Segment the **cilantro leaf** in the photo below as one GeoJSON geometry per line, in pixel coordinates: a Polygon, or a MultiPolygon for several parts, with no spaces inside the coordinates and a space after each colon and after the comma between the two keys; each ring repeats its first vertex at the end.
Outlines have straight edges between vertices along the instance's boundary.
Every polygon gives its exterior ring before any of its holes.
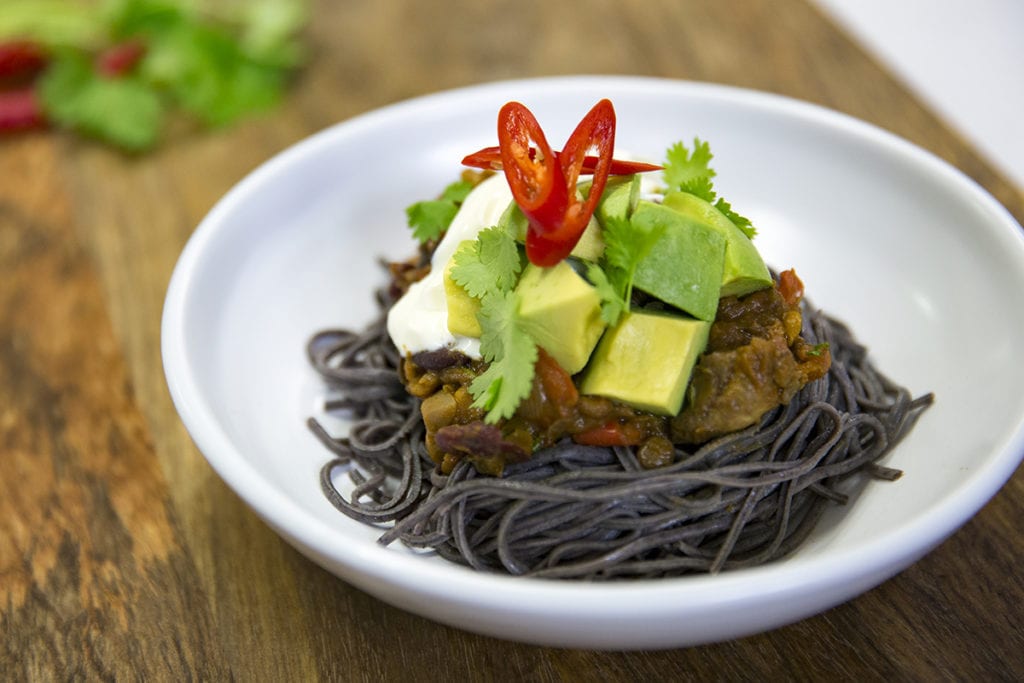
{"type": "Polygon", "coordinates": [[[604,267],[592,266],[588,268],[588,277],[602,299],[601,309],[602,319],[610,325],[614,325],[622,314],[628,312],[636,269],[664,233],[664,227],[650,228],[641,228],[628,219],[617,217],[607,219],[604,227],[603,238],[606,245],[602,260],[604,267]]]}
{"type": "Polygon", "coordinates": [[[664,228],[660,226],[656,229],[641,228],[628,219],[620,217],[611,217],[606,221],[602,235],[606,245],[603,257],[609,267],[631,273],[650,250],[663,232],[664,228]]]}
{"type": "MultiPolygon", "coordinates": [[[[687,187],[692,187],[704,192],[711,191],[711,180],[715,175],[715,171],[708,166],[713,156],[707,143],[695,137],[693,153],[681,142],[674,143],[667,151],[663,174],[665,181],[671,190],[693,191],[687,187]]],[[[705,196],[699,192],[693,192],[699,196],[705,196]]]]}
{"type": "Polygon", "coordinates": [[[729,203],[723,198],[717,196],[713,186],[713,179],[717,173],[709,166],[713,156],[707,143],[695,137],[693,153],[681,142],[677,142],[667,150],[664,177],[670,191],[677,190],[690,193],[712,204],[751,240],[756,234],[756,230],[749,219],[734,211],[729,203]]]}
{"type": "Polygon", "coordinates": [[[218,26],[190,21],[184,13],[166,15],[165,21],[156,28],[141,31],[147,45],[147,54],[139,66],[143,77],[172,96],[179,105],[207,125],[222,126],[233,122],[248,113],[263,110],[277,103],[283,91],[286,74],[284,70],[257,62],[244,53],[232,35],[218,26]]]}
{"type": "Polygon", "coordinates": [[[309,10],[304,1],[300,2],[293,0],[264,0],[260,3],[243,3],[241,20],[242,28],[241,43],[244,51],[258,61],[284,68],[293,68],[299,66],[306,56],[306,51],[297,37],[308,20],[309,10]]]}
{"type": "Polygon", "coordinates": [[[478,316],[482,330],[480,348],[482,357],[489,363],[489,367],[470,384],[469,389],[474,398],[474,406],[488,411],[484,420],[492,424],[502,419],[511,417],[522,400],[529,395],[532,388],[534,369],[538,354],[536,344],[523,327],[519,314],[519,296],[514,290],[506,291],[492,291],[483,298],[478,316]]]}
{"type": "Polygon", "coordinates": [[[474,406],[487,410],[486,421],[492,423],[512,415],[520,403],[531,391],[537,351],[535,344],[519,318],[519,295],[514,289],[523,265],[517,244],[508,230],[491,226],[481,231],[476,240],[463,242],[455,252],[451,278],[471,295],[482,300],[477,316],[481,329],[480,347],[481,355],[489,364],[488,368],[471,383],[469,389],[475,400],[474,406]]]}
{"type": "Polygon", "coordinates": [[[98,76],[86,56],[70,51],[63,51],[58,54],[38,83],[38,92],[50,118],[65,127],[116,145],[130,151],[138,151],[153,146],[160,132],[163,118],[163,106],[158,95],[150,88],[134,77],[111,79],[98,76]]]}
{"type": "Polygon", "coordinates": [[[710,203],[715,202],[716,194],[713,188],[713,184],[709,176],[698,176],[680,186],[680,190],[694,195],[710,203]]]}
{"type": "Polygon", "coordinates": [[[427,200],[414,203],[406,208],[407,221],[409,226],[413,229],[413,236],[421,242],[440,238],[452,221],[458,210],[458,206],[453,203],[441,200],[427,200]]]}
{"type": "Polygon", "coordinates": [[[459,246],[454,255],[454,265],[451,272],[452,279],[466,290],[469,295],[480,299],[492,291],[508,292],[515,286],[522,266],[518,248],[515,241],[509,233],[497,227],[490,227],[481,231],[475,241],[468,241],[459,246]]]}
{"type": "Polygon", "coordinates": [[[297,34],[306,16],[305,0],[270,0],[241,7],[238,12],[200,13],[191,3],[180,0],[114,0],[109,11],[110,32],[116,39],[141,38],[148,48],[139,69],[146,80],[167,93],[181,106],[209,126],[227,125],[247,114],[268,108],[280,101],[291,68],[297,66],[303,55],[297,34]]]}
{"type": "Polygon", "coordinates": [[[719,198],[714,206],[723,214],[750,239],[754,238],[757,231],[749,219],[734,211],[729,203],[723,198],[719,198]]]}
{"type": "Polygon", "coordinates": [[[456,181],[446,187],[440,198],[433,200],[428,200],[417,202],[406,208],[408,226],[413,229],[413,236],[421,242],[439,238],[448,228],[462,203],[473,187],[468,181],[456,181]]]}

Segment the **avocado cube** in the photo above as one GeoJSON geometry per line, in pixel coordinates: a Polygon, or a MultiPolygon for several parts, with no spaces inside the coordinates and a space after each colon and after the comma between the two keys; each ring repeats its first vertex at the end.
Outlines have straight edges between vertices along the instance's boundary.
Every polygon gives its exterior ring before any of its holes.
{"type": "Polygon", "coordinates": [[[604,334],[593,355],[581,384],[581,393],[606,397],[655,414],[673,416],[680,411],[694,365],[706,346],[711,322],[641,311],[631,311],[604,334]]]}
{"type": "Polygon", "coordinates": [[[448,313],[447,324],[448,330],[453,334],[469,337],[480,338],[482,331],[477,316],[480,306],[480,301],[467,293],[465,289],[451,278],[451,273],[454,263],[454,256],[447,261],[443,275],[443,281],[448,313]]]}
{"type": "Polygon", "coordinates": [[[773,281],[766,265],[750,238],[732,222],[729,218],[713,205],[701,198],[687,192],[671,192],[663,199],[663,204],[695,220],[700,221],[722,233],[726,240],[725,259],[722,286],[720,296],[741,296],[771,286],[773,281]]]}
{"type": "Polygon", "coordinates": [[[587,227],[584,231],[579,240],[570,253],[570,256],[584,260],[593,262],[597,262],[601,257],[605,248],[605,243],[602,236],[602,229],[601,224],[592,215],[587,227]]]}
{"type": "Polygon", "coordinates": [[[615,219],[628,219],[637,205],[640,192],[640,178],[638,174],[626,176],[613,176],[608,179],[595,211],[599,221],[603,224],[615,219]]]}
{"type": "Polygon", "coordinates": [[[579,372],[586,364],[605,327],[600,314],[601,299],[595,288],[578,275],[565,260],[548,269],[528,264],[517,286],[520,302],[519,314],[524,328],[535,342],[557,361],[570,375],[579,372]]]}
{"type": "Polygon", "coordinates": [[[718,230],[666,206],[645,200],[640,200],[630,219],[636,227],[647,230],[662,229],[664,233],[637,267],[634,279],[635,287],[701,320],[713,321],[717,310],[724,270],[726,240],[718,230]]]}
{"type": "Polygon", "coordinates": [[[517,241],[521,243],[525,242],[526,235],[528,228],[528,220],[514,199],[508,206],[502,214],[497,224],[499,228],[512,235],[517,241]]]}

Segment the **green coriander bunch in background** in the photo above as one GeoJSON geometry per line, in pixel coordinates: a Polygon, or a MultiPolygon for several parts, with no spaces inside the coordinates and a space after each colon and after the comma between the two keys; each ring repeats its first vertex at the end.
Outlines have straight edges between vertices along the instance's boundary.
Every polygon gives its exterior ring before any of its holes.
{"type": "Polygon", "coordinates": [[[202,125],[212,127],[228,125],[246,115],[268,109],[281,100],[290,77],[301,65],[305,56],[300,33],[308,17],[307,0],[269,0],[205,2],[186,0],[5,0],[0,5],[0,133],[51,125],[104,141],[128,151],[145,151],[158,143],[168,115],[181,111],[202,125]]]}

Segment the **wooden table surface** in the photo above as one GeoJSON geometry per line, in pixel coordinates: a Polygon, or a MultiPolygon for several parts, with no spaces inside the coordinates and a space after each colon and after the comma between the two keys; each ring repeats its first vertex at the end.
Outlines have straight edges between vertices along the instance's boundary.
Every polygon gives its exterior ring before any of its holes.
{"type": "Polygon", "coordinates": [[[136,159],[56,133],[35,133],[0,142],[0,669],[5,679],[284,680],[509,679],[687,680],[789,678],[1024,680],[1023,571],[1024,472],[1019,472],[973,520],[928,556],[892,580],[840,607],[773,632],[710,646],[653,652],[611,653],[533,647],[470,634],[392,608],[338,580],[286,545],[225,486],[191,443],[169,399],[159,356],[160,315],[169,275],[194,227],[220,196],[260,162],[317,130],[373,108],[423,93],[499,79],[577,73],[634,74],[718,82],[776,92],[822,104],[880,125],[940,155],[984,186],[1020,220],[1024,219],[1023,196],[806,0],[704,2],[673,0],[485,3],[458,0],[439,13],[435,3],[319,1],[309,28],[311,59],[282,108],[223,132],[179,134],[157,151],[136,159]]]}

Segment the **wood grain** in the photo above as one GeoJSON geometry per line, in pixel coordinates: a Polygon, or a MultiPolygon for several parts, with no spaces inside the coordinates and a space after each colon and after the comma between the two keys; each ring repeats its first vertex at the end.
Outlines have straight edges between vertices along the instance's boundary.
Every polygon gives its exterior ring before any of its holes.
{"type": "Polygon", "coordinates": [[[210,603],[198,585],[196,568],[181,546],[180,530],[168,500],[166,483],[153,456],[153,446],[127,376],[94,267],[73,234],[70,208],[53,142],[39,137],[23,141],[0,158],[0,177],[7,179],[0,191],[0,264],[5,284],[0,293],[0,395],[4,474],[0,499],[0,627],[5,674],[34,681],[70,677],[143,677],[156,671],[225,671],[211,647],[210,603]],[[170,647],[185,638],[193,643],[188,649],[170,647]]]}
{"type": "Polygon", "coordinates": [[[204,134],[182,128],[158,151],[137,159],[58,134],[35,134],[0,144],[0,658],[0,671],[19,679],[398,680],[405,679],[676,680],[824,679],[1024,679],[1020,519],[1024,518],[1024,478],[1020,473],[963,529],[916,565],[873,591],[817,617],[759,636],[704,647],[657,652],[605,653],[532,647],[465,633],[391,608],[327,574],[285,545],[219,481],[189,440],[166,393],[159,352],[160,313],[170,272],[192,229],[218,198],[255,166],[300,138],[356,114],[415,95],[498,79],[581,73],[650,75],[726,83],[786,94],[846,112],[899,134],[945,158],[982,184],[1022,220],[1024,196],[803,0],[542,2],[538,0],[435,3],[320,0],[309,28],[310,61],[283,108],[228,130],[204,134]]]}

